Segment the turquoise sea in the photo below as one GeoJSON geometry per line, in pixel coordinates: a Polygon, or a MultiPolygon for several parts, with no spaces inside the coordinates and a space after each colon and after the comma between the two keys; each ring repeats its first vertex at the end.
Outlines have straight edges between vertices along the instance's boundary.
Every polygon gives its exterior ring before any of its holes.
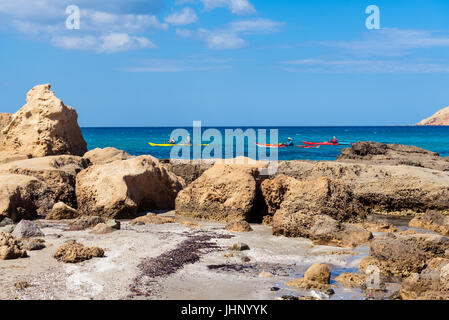
{"type": "MultiPolygon", "coordinates": [[[[307,159],[314,160],[335,160],[341,149],[345,148],[358,141],[374,141],[384,143],[395,143],[418,146],[438,153],[442,156],[449,156],[449,127],[390,126],[386,127],[354,127],[281,127],[273,128],[261,127],[252,129],[267,129],[267,136],[269,136],[269,129],[278,129],[279,142],[285,142],[289,136],[294,140],[295,145],[302,145],[302,141],[320,142],[329,140],[334,136],[343,144],[338,146],[322,146],[316,149],[306,149],[295,147],[278,149],[279,160],[307,159]]],[[[170,158],[171,147],[151,147],[147,142],[164,143],[170,138],[171,131],[178,128],[166,127],[149,127],[111,128],[81,128],[89,150],[96,148],[114,147],[135,155],[149,154],[161,159],[170,158]]],[[[224,135],[224,129],[236,129],[236,127],[216,128],[224,135]]],[[[192,128],[185,127],[189,131],[192,135],[192,128]]],[[[243,131],[248,128],[240,127],[243,131]]],[[[203,131],[209,128],[203,127],[203,131]]],[[[202,141],[206,143],[210,141],[202,141]]]]}

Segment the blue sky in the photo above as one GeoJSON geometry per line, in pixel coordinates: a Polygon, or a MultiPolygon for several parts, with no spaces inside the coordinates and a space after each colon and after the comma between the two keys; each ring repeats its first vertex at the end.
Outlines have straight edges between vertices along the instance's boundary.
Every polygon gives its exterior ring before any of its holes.
{"type": "Polygon", "coordinates": [[[25,102],[25,93],[36,84],[51,83],[57,95],[67,104],[76,108],[81,126],[190,126],[193,120],[201,120],[205,126],[404,125],[415,123],[449,104],[449,0],[397,0],[393,1],[325,0],[304,1],[224,0],[0,0],[0,93],[2,100],[0,112],[16,112],[25,102]],[[364,11],[369,4],[380,8],[380,30],[368,30],[364,22],[368,16],[364,11]],[[66,29],[66,8],[75,4],[80,10],[80,30],[66,29]]]}

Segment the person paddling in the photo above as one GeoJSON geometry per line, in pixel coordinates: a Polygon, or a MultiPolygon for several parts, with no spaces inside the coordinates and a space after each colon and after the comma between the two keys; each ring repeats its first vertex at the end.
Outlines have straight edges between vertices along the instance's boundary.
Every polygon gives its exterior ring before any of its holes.
{"type": "Polygon", "coordinates": [[[170,144],[175,144],[176,143],[174,137],[170,137],[170,138],[168,142],[170,144]]]}
{"type": "Polygon", "coordinates": [[[280,143],[279,146],[287,147],[291,147],[294,146],[294,143],[291,137],[289,137],[288,140],[288,142],[284,144],[285,143],[280,143]]]}
{"type": "Polygon", "coordinates": [[[332,138],[329,142],[334,144],[338,144],[338,141],[334,135],[333,140],[332,138]]]}

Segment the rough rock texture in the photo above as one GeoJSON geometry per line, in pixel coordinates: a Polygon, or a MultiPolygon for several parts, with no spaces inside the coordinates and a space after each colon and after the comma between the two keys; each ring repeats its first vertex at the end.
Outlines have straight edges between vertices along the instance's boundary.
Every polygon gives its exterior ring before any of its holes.
{"type": "Polygon", "coordinates": [[[287,286],[307,290],[312,289],[325,290],[330,289],[330,271],[327,265],[318,263],[316,263],[310,267],[305,273],[304,278],[290,280],[290,281],[286,283],[287,286]]]}
{"type": "Polygon", "coordinates": [[[206,171],[196,180],[179,193],[176,199],[176,214],[181,216],[227,222],[245,220],[251,220],[259,218],[255,209],[258,186],[260,182],[260,170],[264,165],[259,163],[255,164],[226,164],[217,162],[214,166],[206,171]]]}
{"type": "Polygon", "coordinates": [[[400,292],[401,298],[405,300],[445,300],[449,299],[449,259],[439,258],[435,258],[430,261],[428,266],[420,274],[416,273],[411,274],[408,278],[404,279],[400,292]]]}
{"type": "Polygon", "coordinates": [[[30,219],[36,217],[40,208],[46,208],[53,203],[54,195],[45,183],[33,177],[15,174],[0,174],[0,216],[8,217],[17,222],[23,219],[30,219]]]}
{"type": "Polygon", "coordinates": [[[47,220],[54,220],[73,219],[79,217],[79,212],[71,207],[62,202],[57,202],[53,207],[46,217],[47,220]]]}
{"type": "Polygon", "coordinates": [[[36,238],[26,238],[21,240],[22,248],[25,250],[31,251],[40,250],[46,247],[45,245],[45,241],[44,239],[36,238]]]}
{"type": "Polygon", "coordinates": [[[27,220],[21,220],[16,226],[12,234],[15,238],[19,239],[44,236],[44,234],[34,222],[27,220]]]}
{"type": "Polygon", "coordinates": [[[91,233],[94,234],[104,234],[111,233],[115,231],[117,231],[118,230],[109,226],[105,223],[99,223],[101,224],[97,224],[92,230],[91,233]]]}
{"type": "Polygon", "coordinates": [[[327,215],[340,221],[355,221],[359,220],[363,213],[357,201],[354,199],[351,191],[345,183],[339,180],[333,180],[323,177],[314,180],[306,181],[302,181],[283,175],[278,175],[273,179],[264,181],[261,185],[261,191],[267,205],[269,214],[275,212],[274,218],[279,224],[282,216],[287,217],[292,214],[303,213],[310,215],[327,215]]]}
{"type": "Polygon", "coordinates": [[[272,179],[263,181],[261,185],[261,192],[268,208],[268,214],[274,214],[271,224],[273,228],[273,234],[294,237],[305,237],[311,239],[314,243],[344,246],[356,246],[369,240],[373,235],[362,227],[344,221],[358,221],[364,217],[363,212],[346,184],[339,180],[333,180],[323,177],[307,181],[301,181],[281,174],[272,179]]]}
{"type": "Polygon", "coordinates": [[[13,117],[13,114],[9,113],[0,113],[0,134],[1,136],[1,131],[10,123],[13,117]]]}
{"type": "Polygon", "coordinates": [[[361,287],[364,284],[365,280],[365,276],[361,275],[362,274],[348,273],[343,273],[341,274],[334,279],[344,287],[353,288],[357,287],[361,287]]]}
{"type": "Polygon", "coordinates": [[[104,164],[112,162],[118,160],[125,160],[130,159],[136,156],[132,156],[124,151],[111,147],[107,147],[105,148],[96,148],[85,153],[83,158],[89,160],[91,164],[104,164]]]}
{"type": "Polygon", "coordinates": [[[0,165],[3,164],[15,161],[28,159],[31,158],[31,155],[20,154],[18,153],[7,151],[0,151],[0,165]]]}
{"type": "Polygon", "coordinates": [[[420,228],[430,230],[441,234],[449,237],[449,217],[434,211],[429,211],[423,216],[418,216],[412,219],[409,223],[409,227],[420,228]]]}
{"type": "Polygon", "coordinates": [[[434,114],[428,118],[424,119],[415,125],[422,126],[448,126],[449,124],[449,106],[438,111],[434,114]]]}
{"type": "Polygon", "coordinates": [[[282,235],[290,237],[304,237],[312,240],[314,244],[339,246],[346,247],[355,247],[369,241],[372,237],[372,233],[360,226],[348,223],[342,223],[326,215],[310,215],[302,213],[297,213],[286,216],[275,215],[273,221],[273,235],[282,235]]]}
{"type": "MultiPolygon", "coordinates": [[[[73,207],[77,206],[75,190],[76,176],[80,171],[86,168],[89,162],[81,157],[66,155],[60,156],[52,156],[15,161],[6,164],[0,165],[0,174],[18,174],[32,176],[46,183],[52,191],[54,195],[54,202],[62,201],[73,207]]],[[[49,204],[50,208],[53,206],[53,203],[49,204]]]]}
{"type": "Polygon", "coordinates": [[[426,267],[431,259],[437,257],[447,257],[449,246],[449,238],[433,234],[402,232],[403,233],[391,234],[375,238],[370,244],[370,256],[363,259],[359,267],[359,271],[363,273],[368,265],[376,265],[384,275],[391,276],[407,277],[414,273],[419,273],[426,267]]]}
{"type": "Polygon", "coordinates": [[[14,238],[11,234],[3,232],[0,231],[0,260],[14,259],[19,258],[23,258],[27,256],[27,255],[26,251],[22,249],[19,241],[15,239],[14,238]]]}
{"type": "Polygon", "coordinates": [[[253,231],[249,223],[243,220],[239,221],[233,222],[231,222],[225,226],[225,229],[229,231],[238,232],[248,232],[253,231]]]}
{"type": "Polygon", "coordinates": [[[94,257],[104,257],[104,250],[98,247],[88,247],[74,241],[71,241],[58,248],[55,254],[54,253],[54,258],[60,261],[67,263],[76,263],[91,259],[94,257]]]}
{"type": "Polygon", "coordinates": [[[88,228],[94,227],[98,224],[106,222],[105,221],[102,217],[96,216],[80,216],[69,224],[70,226],[79,227],[83,229],[88,228]]]}
{"type": "MultiPolygon", "coordinates": [[[[284,174],[304,181],[317,179],[324,176],[330,179],[336,179],[344,181],[352,192],[354,198],[360,203],[366,211],[375,213],[408,214],[418,213],[433,210],[449,212],[449,171],[445,171],[409,165],[385,164],[368,161],[353,160],[329,161],[322,161],[318,162],[293,160],[281,162],[279,166],[278,174],[284,174]]],[[[449,162],[439,160],[438,165],[444,163],[449,166],[449,162]]]]}
{"type": "Polygon", "coordinates": [[[304,277],[305,280],[319,282],[319,283],[328,284],[330,283],[330,277],[331,275],[329,267],[325,264],[320,263],[316,263],[309,267],[306,271],[304,277]]]}
{"type": "Polygon", "coordinates": [[[82,156],[87,150],[86,143],[77,122],[77,112],[72,108],[67,106],[50,91],[50,84],[46,84],[36,86],[27,93],[26,104],[14,115],[9,123],[3,129],[0,144],[0,150],[8,150],[24,154],[31,154],[36,157],[65,154],[82,156]]]}
{"type": "Polygon", "coordinates": [[[98,215],[111,218],[134,218],[138,213],[156,209],[173,209],[176,196],[185,185],[184,180],[171,172],[153,156],[140,156],[132,159],[115,161],[107,164],[93,165],[77,175],[76,182],[76,192],[79,210],[82,214],[91,215],[98,215]]]}
{"type": "Polygon", "coordinates": [[[187,160],[171,159],[169,160],[162,160],[160,161],[166,164],[169,169],[178,176],[182,177],[185,181],[186,185],[190,185],[194,181],[200,177],[205,171],[209,169],[214,165],[215,161],[214,159],[198,160],[187,160]]]}
{"type": "Polygon", "coordinates": [[[130,224],[134,225],[153,224],[157,224],[174,223],[176,219],[169,217],[165,217],[157,215],[152,213],[148,213],[147,215],[136,218],[131,221],[130,224]]]}

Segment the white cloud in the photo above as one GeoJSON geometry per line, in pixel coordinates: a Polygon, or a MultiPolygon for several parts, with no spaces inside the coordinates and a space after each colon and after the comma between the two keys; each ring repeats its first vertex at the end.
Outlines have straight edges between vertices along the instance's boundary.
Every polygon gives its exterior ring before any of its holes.
{"type": "Polygon", "coordinates": [[[140,33],[151,31],[168,29],[168,24],[159,22],[155,15],[147,14],[136,14],[128,13],[135,6],[145,5],[146,8],[156,8],[161,0],[151,0],[143,2],[139,0],[118,0],[113,2],[105,0],[77,0],[80,10],[80,29],[75,31],[65,29],[65,21],[68,16],[65,11],[66,6],[73,3],[73,0],[38,0],[34,1],[24,0],[0,0],[0,17],[4,25],[12,27],[20,32],[32,35],[40,39],[49,41],[53,45],[67,49],[90,50],[107,53],[142,48],[154,48],[154,44],[146,38],[138,35],[140,33]],[[111,11],[100,11],[92,8],[107,8],[111,11]]]}
{"type": "Polygon", "coordinates": [[[191,31],[187,29],[176,29],[176,31],[175,31],[177,36],[183,37],[187,38],[192,36],[193,35],[191,31]]]}
{"type": "Polygon", "coordinates": [[[244,15],[255,14],[256,10],[252,4],[247,0],[201,0],[205,7],[205,10],[212,10],[216,8],[222,7],[226,7],[234,14],[240,15],[244,15]]]}
{"type": "Polygon", "coordinates": [[[132,49],[149,48],[154,48],[156,47],[148,38],[142,37],[131,36],[125,33],[112,33],[98,37],[88,35],[86,36],[54,36],[51,41],[54,46],[71,50],[90,50],[102,53],[111,53],[130,50],[132,49]]]}
{"type": "Polygon", "coordinates": [[[440,48],[445,47],[449,48],[449,35],[438,35],[430,31],[416,30],[390,29],[381,29],[379,30],[375,30],[365,33],[363,39],[352,41],[339,41],[321,42],[322,45],[344,49],[350,53],[358,55],[370,56],[401,56],[406,55],[411,52],[412,49],[429,48],[440,48]]]}
{"type": "Polygon", "coordinates": [[[146,73],[171,73],[180,72],[203,71],[219,71],[228,70],[232,67],[227,63],[230,61],[224,61],[203,57],[199,58],[181,59],[147,59],[143,61],[140,61],[139,66],[135,67],[128,67],[121,70],[127,72],[146,73]]]}
{"type": "Polygon", "coordinates": [[[393,73],[449,73],[449,63],[442,61],[430,61],[404,60],[393,60],[359,59],[315,59],[302,59],[286,61],[280,63],[287,67],[282,68],[286,71],[316,72],[323,73],[393,73]]]}
{"type": "Polygon", "coordinates": [[[200,31],[200,35],[205,39],[207,46],[211,49],[219,50],[228,49],[238,49],[244,47],[246,44],[245,40],[244,40],[237,35],[233,33],[220,32],[216,32],[200,31]]]}
{"type": "Polygon", "coordinates": [[[182,10],[183,11],[173,13],[165,18],[165,21],[173,25],[185,25],[194,23],[198,21],[198,17],[193,9],[187,7],[182,10]]]}
{"type": "Polygon", "coordinates": [[[198,33],[200,37],[204,39],[207,46],[211,49],[219,50],[226,49],[238,49],[247,45],[247,42],[240,36],[243,35],[263,34],[270,33],[279,32],[284,23],[274,21],[267,19],[260,19],[255,19],[243,20],[232,22],[229,25],[222,29],[215,30],[199,29],[198,33]]]}

